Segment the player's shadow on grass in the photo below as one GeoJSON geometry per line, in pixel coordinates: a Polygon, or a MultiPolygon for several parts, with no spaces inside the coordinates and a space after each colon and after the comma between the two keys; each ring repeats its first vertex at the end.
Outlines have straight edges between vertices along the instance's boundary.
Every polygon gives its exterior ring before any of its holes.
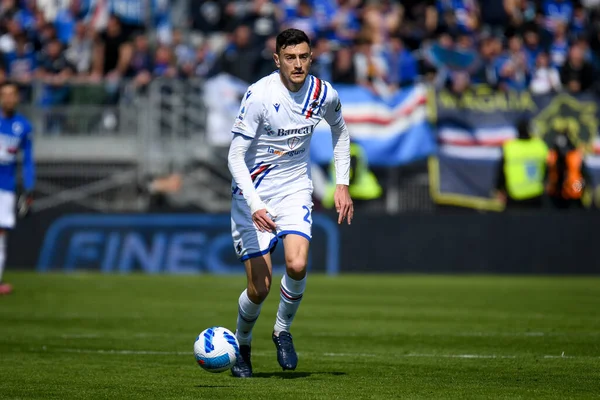
{"type": "Polygon", "coordinates": [[[341,376],[347,374],[344,372],[304,372],[288,371],[286,372],[281,371],[277,372],[261,372],[253,374],[253,378],[272,378],[274,377],[284,379],[292,379],[305,378],[309,377],[313,375],[322,375],[341,376]]]}

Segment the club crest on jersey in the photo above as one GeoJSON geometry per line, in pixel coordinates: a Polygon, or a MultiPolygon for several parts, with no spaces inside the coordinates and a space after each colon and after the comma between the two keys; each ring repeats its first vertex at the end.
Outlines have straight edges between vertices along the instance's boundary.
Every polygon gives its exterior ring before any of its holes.
{"type": "Polygon", "coordinates": [[[278,103],[276,103],[272,105],[275,109],[277,113],[280,107],[280,104],[278,103]]]}
{"type": "Polygon", "coordinates": [[[22,133],[23,131],[23,125],[19,122],[14,122],[12,125],[12,129],[13,133],[18,135],[22,133]]]}
{"type": "Polygon", "coordinates": [[[302,141],[298,138],[296,137],[292,137],[287,140],[289,148],[292,149],[293,149],[302,141]]]}

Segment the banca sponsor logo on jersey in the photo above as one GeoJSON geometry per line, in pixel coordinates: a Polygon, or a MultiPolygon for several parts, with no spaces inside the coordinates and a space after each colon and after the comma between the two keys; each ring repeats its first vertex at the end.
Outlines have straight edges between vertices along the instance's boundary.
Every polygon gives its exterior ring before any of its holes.
{"type": "Polygon", "coordinates": [[[284,129],[280,128],[277,132],[277,136],[301,135],[308,135],[313,133],[316,125],[311,125],[300,128],[294,129],[284,129]]]}

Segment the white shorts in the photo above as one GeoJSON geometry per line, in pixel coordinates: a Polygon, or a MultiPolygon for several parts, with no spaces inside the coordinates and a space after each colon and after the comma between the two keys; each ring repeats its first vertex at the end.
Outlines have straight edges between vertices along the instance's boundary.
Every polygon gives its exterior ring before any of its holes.
{"type": "Polygon", "coordinates": [[[10,191],[0,190],[0,229],[10,229],[14,228],[16,220],[16,200],[15,193],[10,191]]]}
{"type": "Polygon", "coordinates": [[[297,234],[310,241],[311,237],[312,219],[311,215],[313,205],[311,192],[306,190],[283,197],[272,199],[265,202],[278,215],[274,220],[277,226],[276,232],[260,232],[252,220],[249,206],[243,198],[236,198],[232,199],[231,221],[233,242],[235,251],[240,261],[264,255],[274,250],[279,238],[288,234],[297,234]]]}

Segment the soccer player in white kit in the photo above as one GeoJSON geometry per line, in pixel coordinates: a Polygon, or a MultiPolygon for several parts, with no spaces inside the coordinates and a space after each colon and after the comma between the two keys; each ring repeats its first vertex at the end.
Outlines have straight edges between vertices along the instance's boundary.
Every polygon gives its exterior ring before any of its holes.
{"type": "Polygon", "coordinates": [[[252,329],[261,311],[261,305],[269,293],[272,276],[271,253],[279,239],[283,239],[286,267],[286,271],[281,281],[279,306],[272,337],[276,347],[278,362],[284,370],[295,370],[298,361],[290,332],[290,327],[302,299],[306,283],[306,269],[311,236],[312,186],[309,157],[310,139],[317,124],[324,118],[331,127],[336,175],[335,202],[339,225],[346,219],[349,225],[353,217],[353,204],[349,194],[350,141],[337,93],[329,83],[309,74],[312,58],[310,40],[303,31],[288,28],[276,37],[276,51],[273,57],[278,70],[251,85],[242,99],[240,110],[232,129],[233,137],[228,156],[229,169],[233,177],[231,218],[234,249],[245,266],[247,277],[247,287],[239,298],[236,336],[240,344],[240,356],[232,369],[233,377],[252,377],[251,348],[252,329]]]}

